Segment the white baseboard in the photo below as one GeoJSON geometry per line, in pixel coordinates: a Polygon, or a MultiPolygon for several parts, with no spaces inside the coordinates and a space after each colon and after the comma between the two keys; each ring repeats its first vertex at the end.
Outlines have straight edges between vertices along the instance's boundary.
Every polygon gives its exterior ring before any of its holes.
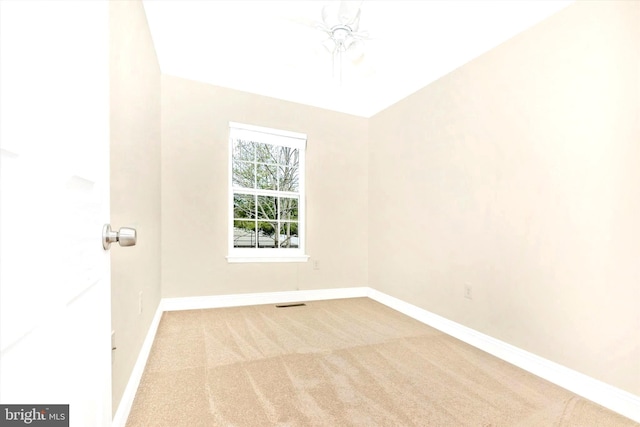
{"type": "Polygon", "coordinates": [[[299,302],[359,297],[367,297],[371,288],[365,287],[354,287],[352,288],[345,288],[291,291],[260,293],[237,294],[213,296],[195,297],[171,298],[164,298],[161,302],[161,307],[164,311],[215,308],[281,303],[299,302]]]}
{"type": "Polygon", "coordinates": [[[416,306],[373,289],[370,289],[369,296],[372,299],[473,346],[544,379],[609,409],[635,421],[640,423],[640,397],[548,360],[489,336],[420,308],[416,306]]]}
{"type": "Polygon", "coordinates": [[[146,365],[163,312],[159,304],[140,351],[119,405],[112,421],[112,427],[125,427],[126,423],[134,401],[136,393],[146,365]]]}
{"type": "Polygon", "coordinates": [[[635,421],[640,423],[640,397],[617,388],[474,330],[401,300],[368,287],[345,288],[259,293],[162,299],[147,335],[113,421],[112,427],[124,427],[130,411],[163,311],[169,311],[227,307],[349,298],[360,297],[368,297],[417,320],[542,378],[635,421]]]}

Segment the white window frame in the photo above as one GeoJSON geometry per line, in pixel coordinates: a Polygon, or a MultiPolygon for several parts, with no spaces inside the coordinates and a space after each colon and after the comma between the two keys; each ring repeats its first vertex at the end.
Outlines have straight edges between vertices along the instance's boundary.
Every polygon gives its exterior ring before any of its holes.
{"type": "MultiPolygon", "coordinates": [[[[310,258],[305,253],[306,206],[305,179],[305,164],[307,135],[299,133],[233,122],[229,122],[228,169],[228,253],[227,260],[231,263],[254,262],[306,262],[310,258]],[[285,146],[298,149],[299,156],[298,183],[299,193],[298,210],[298,248],[234,248],[234,197],[233,174],[233,141],[239,138],[247,139],[257,142],[281,146],[285,146]]],[[[255,190],[257,195],[263,192],[267,195],[273,195],[280,192],[255,190]]]]}

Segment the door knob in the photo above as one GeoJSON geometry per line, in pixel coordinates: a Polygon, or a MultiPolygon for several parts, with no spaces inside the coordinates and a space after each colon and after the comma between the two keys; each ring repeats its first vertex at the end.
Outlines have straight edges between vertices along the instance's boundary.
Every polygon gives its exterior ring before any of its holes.
{"type": "Polygon", "coordinates": [[[103,228],[102,237],[102,244],[104,249],[107,250],[110,248],[111,243],[118,242],[120,246],[126,247],[127,246],[132,246],[136,245],[137,239],[137,233],[134,228],[122,227],[117,231],[112,231],[110,224],[105,224],[103,228]]]}

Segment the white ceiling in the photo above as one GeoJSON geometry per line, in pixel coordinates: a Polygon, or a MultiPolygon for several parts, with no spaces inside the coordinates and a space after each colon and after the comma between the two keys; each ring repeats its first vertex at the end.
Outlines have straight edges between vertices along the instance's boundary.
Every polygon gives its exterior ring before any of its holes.
{"type": "Polygon", "coordinates": [[[367,30],[371,38],[365,42],[365,54],[358,63],[345,62],[342,85],[332,78],[331,56],[321,44],[327,35],[311,25],[321,20],[321,10],[326,1],[308,0],[287,1],[159,0],[143,0],[162,73],[365,117],[369,117],[567,6],[572,1],[534,0],[462,1],[410,0],[364,0],[361,6],[360,30],[367,30]]]}

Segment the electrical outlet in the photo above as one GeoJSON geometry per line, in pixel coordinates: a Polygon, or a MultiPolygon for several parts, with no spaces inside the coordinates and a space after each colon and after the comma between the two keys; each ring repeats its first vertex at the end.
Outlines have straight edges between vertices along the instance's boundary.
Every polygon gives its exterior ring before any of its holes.
{"type": "Polygon", "coordinates": [[[470,284],[468,283],[467,282],[464,286],[464,297],[468,299],[472,299],[472,288],[470,284]]]}
{"type": "Polygon", "coordinates": [[[139,314],[142,314],[143,310],[143,293],[141,290],[139,293],[138,307],[139,309],[139,314]]]}
{"type": "Polygon", "coordinates": [[[319,262],[318,260],[313,260],[313,268],[314,270],[318,270],[320,269],[319,262]]]}

